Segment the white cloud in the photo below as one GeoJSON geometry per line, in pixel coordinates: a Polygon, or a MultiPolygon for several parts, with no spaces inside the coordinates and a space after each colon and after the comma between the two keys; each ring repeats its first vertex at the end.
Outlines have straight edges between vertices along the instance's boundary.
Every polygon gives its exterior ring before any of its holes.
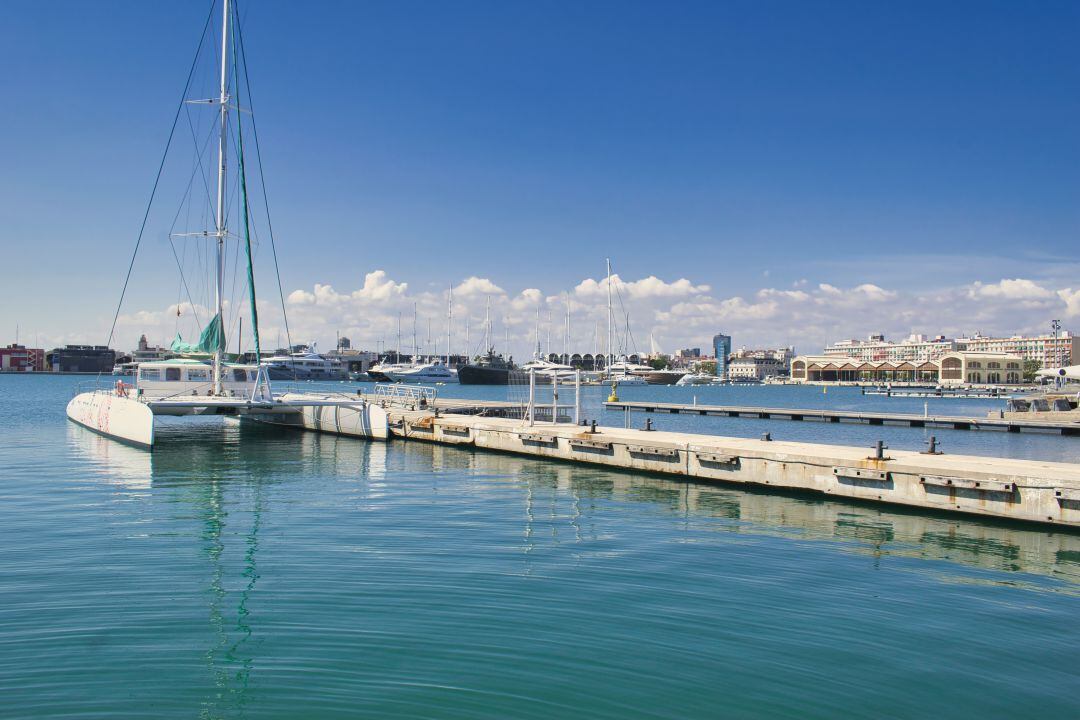
{"type": "Polygon", "coordinates": [[[1065,303],[1065,308],[1064,317],[1077,317],[1080,313],[1080,289],[1065,288],[1057,291],[1057,295],[1061,301],[1065,303]]]}
{"type": "MultiPolygon", "coordinates": [[[[618,274],[613,274],[611,280],[613,291],[616,289],[626,297],[640,300],[654,298],[667,298],[686,297],[709,292],[710,285],[695,285],[685,277],[669,283],[651,275],[636,281],[625,282],[618,274]]],[[[575,297],[585,299],[593,299],[607,296],[608,286],[608,278],[597,280],[590,278],[584,280],[574,288],[575,297]]]]}
{"type": "MultiPolygon", "coordinates": [[[[809,353],[834,340],[880,332],[898,340],[911,333],[958,335],[974,332],[1008,334],[1046,331],[1050,318],[1080,318],[1080,289],[1020,278],[994,280],[917,292],[858,282],[846,285],[800,280],[788,288],[763,287],[745,294],[714,295],[708,284],[683,278],[668,282],[652,275],[626,281],[613,276],[618,288],[614,317],[620,342],[646,352],[652,334],[663,349],[672,351],[680,347],[707,347],[713,334],[721,331],[733,335],[736,346],[794,346],[809,353]],[[624,339],[627,313],[634,341],[624,339]]],[[[320,341],[320,348],[332,347],[336,332],[351,338],[356,348],[394,347],[401,317],[402,346],[412,347],[414,306],[417,314],[417,343],[429,350],[445,351],[447,290],[412,292],[409,284],[378,270],[366,273],[360,287],[344,292],[322,283],[287,293],[292,342],[320,341]],[[426,343],[430,321],[432,342],[426,343]]],[[[454,284],[454,340],[458,353],[464,349],[464,327],[470,323],[472,352],[478,351],[486,304],[490,301],[494,339],[510,336],[510,351],[518,357],[532,353],[537,307],[541,308],[541,341],[554,352],[562,350],[565,298],[556,288],[508,291],[491,279],[472,276],[454,284]]],[[[607,333],[607,279],[585,278],[571,292],[571,346],[597,350],[607,333]]],[[[142,331],[154,342],[171,339],[179,324],[185,337],[196,331],[194,313],[204,320],[210,316],[205,308],[184,305],[178,322],[175,305],[159,310],[143,310],[121,316],[121,346],[132,345],[142,331]]],[[[279,305],[260,301],[260,315],[265,347],[286,341],[279,305]]],[[[234,313],[229,313],[231,338],[238,332],[234,313]]]]}
{"type": "Polygon", "coordinates": [[[487,296],[490,295],[504,295],[505,291],[489,279],[472,276],[467,278],[454,288],[455,297],[465,298],[470,296],[479,295],[487,296]]]}
{"type": "Polygon", "coordinates": [[[970,292],[973,297],[1001,298],[1023,300],[1037,300],[1054,298],[1055,292],[1041,286],[1029,279],[1015,278],[1017,279],[1003,279],[996,283],[988,284],[977,282],[971,286],[970,292]]]}

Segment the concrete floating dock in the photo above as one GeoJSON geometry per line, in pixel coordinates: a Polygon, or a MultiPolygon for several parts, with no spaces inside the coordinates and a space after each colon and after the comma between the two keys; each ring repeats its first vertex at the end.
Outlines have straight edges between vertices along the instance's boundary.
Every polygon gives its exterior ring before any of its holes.
{"type": "Polygon", "coordinates": [[[1012,417],[1002,418],[990,417],[982,418],[871,411],[867,412],[830,409],[805,409],[746,406],[726,406],[628,401],[603,403],[606,409],[664,414],[689,414],[705,416],[864,424],[953,429],[960,430],[987,430],[1007,432],[1035,432],[1066,435],[1080,435],[1080,421],[1068,421],[1057,418],[1042,420],[1036,418],[1016,417],[1017,413],[1011,413],[1012,417]]]}
{"type": "Polygon", "coordinates": [[[889,451],[883,459],[873,459],[870,449],[602,427],[594,433],[587,427],[568,424],[524,424],[521,420],[435,413],[426,411],[389,408],[391,437],[410,439],[640,471],[663,473],[700,481],[777,487],[874,502],[1080,528],[1080,468],[1073,464],[957,455],[931,455],[908,451],[889,451]]]}

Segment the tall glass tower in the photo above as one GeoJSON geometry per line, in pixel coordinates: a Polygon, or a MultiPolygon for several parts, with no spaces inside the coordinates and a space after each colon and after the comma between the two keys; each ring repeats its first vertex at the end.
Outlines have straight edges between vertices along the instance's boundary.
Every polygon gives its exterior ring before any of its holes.
{"type": "Polygon", "coordinates": [[[713,348],[716,359],[716,376],[722,378],[726,378],[728,371],[728,357],[731,351],[731,337],[723,334],[718,334],[713,337],[713,348]]]}

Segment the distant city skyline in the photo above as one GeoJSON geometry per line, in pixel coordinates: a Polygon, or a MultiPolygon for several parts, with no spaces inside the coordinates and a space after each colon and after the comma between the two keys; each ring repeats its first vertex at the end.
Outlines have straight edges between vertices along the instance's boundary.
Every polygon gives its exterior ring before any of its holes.
{"type": "MultiPolygon", "coordinates": [[[[1077,240],[1080,229],[1080,44],[1074,42],[1080,7],[1071,3],[745,4],[685,3],[419,5],[408,3],[311,5],[248,0],[241,7],[292,339],[331,349],[337,330],[367,350],[394,339],[399,312],[409,346],[413,302],[444,344],[445,288],[455,284],[455,338],[462,349],[467,315],[475,351],[486,296],[492,296],[498,346],[508,326],[515,357],[531,354],[537,304],[556,350],[562,348],[563,293],[571,293],[574,345],[591,346],[596,322],[605,323],[603,264],[610,256],[621,279],[637,349],[707,347],[718,331],[733,336],[733,346],[792,346],[809,353],[846,336],[1045,332],[1054,317],[1073,330],[1080,315],[1077,240]]],[[[1,108],[6,173],[0,174],[4,301],[0,306],[0,342],[43,346],[105,342],[153,176],[209,2],[129,5],[61,1],[8,7],[0,33],[0,91],[13,101],[1,108]]],[[[144,332],[155,345],[194,331],[194,311],[171,307],[183,299],[167,240],[177,201],[169,196],[154,210],[113,346],[128,350],[144,332]]],[[[264,338],[272,345],[284,326],[265,241],[256,268],[264,338]]]]}
{"type": "MultiPolygon", "coordinates": [[[[710,286],[681,279],[669,283],[653,276],[628,282],[615,274],[612,281],[621,297],[615,312],[619,324],[629,311],[631,340],[625,344],[625,327],[616,328],[616,350],[647,354],[651,349],[650,334],[662,352],[672,354],[684,347],[712,348],[712,337],[719,329],[732,336],[732,349],[795,347],[802,353],[818,352],[830,343],[880,334],[898,342],[913,334],[945,337],[1035,335],[1049,334],[1051,317],[1075,317],[1080,301],[1080,290],[1059,290],[1027,280],[1007,279],[992,285],[975,284],[922,295],[865,284],[854,289],[804,283],[793,289],[764,288],[752,296],[718,299],[710,286]],[[934,311],[938,305],[950,307],[951,314],[934,311]]],[[[338,289],[323,285],[291,291],[286,298],[292,344],[316,342],[321,350],[333,349],[338,335],[349,337],[354,349],[376,350],[396,347],[399,313],[403,352],[413,348],[413,307],[417,312],[416,338],[422,352],[445,354],[447,289],[416,289],[374,270],[358,288],[338,289]]],[[[563,352],[567,297],[571,305],[571,351],[603,352],[606,333],[606,278],[586,278],[568,291],[548,294],[534,288],[511,292],[488,279],[471,277],[454,286],[453,352],[464,353],[468,317],[469,354],[481,353],[485,307],[491,302],[492,343],[503,352],[508,329],[511,355],[528,358],[535,351],[536,309],[540,308],[540,342],[544,352],[563,352]]],[[[168,345],[178,331],[188,338],[196,327],[190,305],[181,302],[179,319],[176,303],[157,310],[120,314],[115,349],[132,349],[144,333],[151,344],[168,345]]],[[[259,300],[264,349],[287,345],[287,337],[276,298],[259,300]]],[[[71,343],[101,344],[103,340],[73,334],[59,338],[30,334],[24,326],[20,331],[23,344],[49,346],[71,343]]],[[[233,349],[238,327],[234,322],[229,337],[233,349]]],[[[1062,330],[1073,331],[1067,320],[1062,330]]],[[[251,344],[245,331],[244,348],[251,344]]],[[[206,318],[206,308],[195,308],[206,318]]]]}

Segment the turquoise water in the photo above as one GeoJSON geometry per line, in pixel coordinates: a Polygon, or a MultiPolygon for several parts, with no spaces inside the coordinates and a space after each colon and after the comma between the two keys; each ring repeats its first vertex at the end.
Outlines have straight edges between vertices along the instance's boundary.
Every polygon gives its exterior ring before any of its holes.
{"type": "MultiPolygon", "coordinates": [[[[118,445],[66,422],[62,410],[78,377],[0,378],[0,404],[7,424],[0,460],[0,717],[285,718],[293,717],[586,718],[1076,717],[1080,715],[1079,534],[676,482],[656,477],[405,442],[385,444],[209,421],[164,428],[153,454],[118,445]]],[[[1073,455],[1080,440],[953,432],[938,434],[955,443],[1034,443],[1042,454],[1073,455]]],[[[657,421],[694,423],[704,433],[734,426],[756,436],[767,423],[672,417],[657,421]]],[[[830,432],[834,442],[865,429],[775,422],[773,432],[830,432]]],[[[896,444],[921,442],[921,430],[873,428],[896,444]]],[[[831,402],[860,402],[840,393],[831,402]]]]}

